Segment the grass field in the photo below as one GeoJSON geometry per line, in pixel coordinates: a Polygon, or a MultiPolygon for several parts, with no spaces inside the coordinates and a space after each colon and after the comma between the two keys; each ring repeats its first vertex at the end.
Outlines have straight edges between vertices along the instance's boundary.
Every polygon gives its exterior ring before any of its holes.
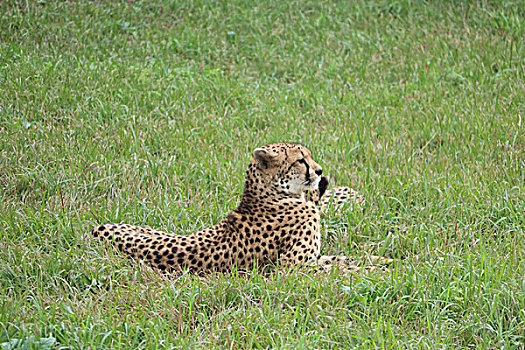
{"type": "Polygon", "coordinates": [[[525,345],[525,1],[333,1],[169,1],[0,1],[0,343],[2,349],[275,348],[325,348],[520,349],[525,345]],[[167,280],[91,241],[88,232],[94,225],[106,222],[126,222],[184,234],[209,226],[227,215],[240,200],[246,167],[254,147],[276,141],[299,142],[311,148],[315,158],[338,185],[350,185],[367,195],[365,210],[349,209],[343,216],[331,215],[323,218],[323,253],[352,255],[359,259],[371,253],[398,259],[391,273],[375,276],[276,271],[270,276],[256,272],[167,280]]]}

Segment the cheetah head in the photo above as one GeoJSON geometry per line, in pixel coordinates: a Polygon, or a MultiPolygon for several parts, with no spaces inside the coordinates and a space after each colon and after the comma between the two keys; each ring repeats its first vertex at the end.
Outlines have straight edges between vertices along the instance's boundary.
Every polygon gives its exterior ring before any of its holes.
{"type": "Polygon", "coordinates": [[[253,153],[253,159],[251,164],[256,167],[263,178],[262,181],[264,185],[271,186],[282,192],[298,195],[303,193],[304,191],[317,189],[321,180],[322,169],[320,165],[313,160],[311,152],[306,147],[297,144],[283,143],[275,143],[255,149],[253,153]]]}

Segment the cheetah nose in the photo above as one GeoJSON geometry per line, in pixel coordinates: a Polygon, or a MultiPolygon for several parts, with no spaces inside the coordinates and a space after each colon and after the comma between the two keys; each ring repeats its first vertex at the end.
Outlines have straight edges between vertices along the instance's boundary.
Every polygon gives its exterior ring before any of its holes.
{"type": "Polygon", "coordinates": [[[315,172],[319,177],[321,175],[323,171],[322,168],[318,168],[320,169],[315,170],[315,172]]]}

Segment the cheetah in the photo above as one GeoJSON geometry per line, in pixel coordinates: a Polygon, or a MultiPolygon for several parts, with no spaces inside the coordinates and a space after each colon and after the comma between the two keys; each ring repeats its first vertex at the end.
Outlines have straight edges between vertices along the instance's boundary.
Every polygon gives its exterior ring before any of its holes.
{"type": "Polygon", "coordinates": [[[325,189],[328,184],[328,177],[322,177],[320,182],[319,189],[305,192],[305,196],[306,200],[311,201],[316,205],[322,214],[325,214],[332,211],[340,213],[345,208],[345,204],[351,203],[356,204],[358,209],[361,209],[361,207],[364,202],[364,198],[362,194],[355,190],[348,187],[337,187],[327,191],[325,189]],[[323,186],[323,181],[327,183],[323,186]]]}
{"type": "Polygon", "coordinates": [[[238,207],[219,223],[190,235],[179,235],[162,232],[154,229],[124,224],[105,224],[92,229],[91,234],[95,240],[109,241],[127,256],[143,261],[164,273],[175,273],[187,270],[194,273],[225,272],[235,269],[246,269],[254,266],[271,264],[325,266],[329,268],[333,265],[349,265],[349,258],[342,256],[321,256],[320,212],[316,206],[326,207],[332,202],[344,201],[353,199],[359,201],[361,197],[354,191],[343,187],[326,192],[329,181],[327,177],[322,177],[323,169],[312,157],[310,150],[300,144],[284,143],[274,143],[255,149],[248,167],[242,199],[238,207]]]}

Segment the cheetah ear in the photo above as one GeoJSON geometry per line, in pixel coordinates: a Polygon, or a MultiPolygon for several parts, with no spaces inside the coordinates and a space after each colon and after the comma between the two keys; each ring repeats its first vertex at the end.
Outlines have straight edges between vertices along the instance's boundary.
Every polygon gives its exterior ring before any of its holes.
{"type": "Polygon", "coordinates": [[[254,159],[259,162],[260,166],[263,168],[268,169],[270,164],[272,163],[272,161],[277,155],[265,149],[261,148],[258,148],[254,150],[253,155],[254,159]]]}
{"type": "Polygon", "coordinates": [[[272,160],[272,159],[277,156],[273,153],[268,151],[268,150],[261,148],[256,148],[253,153],[253,157],[258,160],[260,161],[267,162],[272,160]]]}

